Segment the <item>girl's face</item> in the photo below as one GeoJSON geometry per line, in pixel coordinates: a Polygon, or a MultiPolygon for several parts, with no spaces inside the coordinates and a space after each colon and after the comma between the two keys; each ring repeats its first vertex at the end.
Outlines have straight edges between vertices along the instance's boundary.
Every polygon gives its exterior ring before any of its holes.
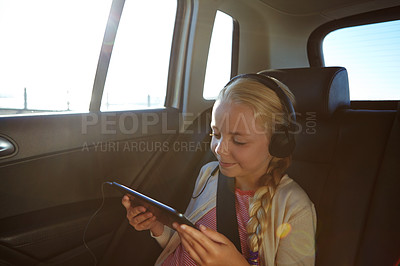
{"type": "Polygon", "coordinates": [[[228,103],[217,101],[213,107],[211,127],[213,131],[213,136],[211,142],[211,148],[219,163],[220,171],[225,175],[231,177],[236,177],[236,185],[239,189],[246,190],[253,190],[257,188],[257,181],[266,171],[271,158],[268,150],[269,140],[265,130],[255,118],[252,109],[244,104],[228,103]]]}

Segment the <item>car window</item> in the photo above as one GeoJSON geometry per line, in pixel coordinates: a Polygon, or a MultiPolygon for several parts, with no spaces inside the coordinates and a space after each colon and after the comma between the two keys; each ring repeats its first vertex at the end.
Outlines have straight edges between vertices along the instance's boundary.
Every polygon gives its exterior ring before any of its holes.
{"type": "Polygon", "coordinates": [[[222,88],[229,81],[231,73],[232,59],[233,28],[233,18],[227,14],[220,11],[217,11],[212,34],[207,63],[203,94],[204,99],[215,99],[222,88]]]}
{"type": "Polygon", "coordinates": [[[95,0],[57,0],[40,0],[36,1],[26,0],[1,0],[0,5],[0,30],[2,37],[0,44],[0,50],[2,54],[0,62],[0,114],[9,114],[57,111],[88,111],[95,73],[104,32],[112,0],[99,1],[95,0]]]}
{"type": "Polygon", "coordinates": [[[177,0],[156,0],[154,1],[126,1],[124,7],[120,21],[118,30],[112,53],[100,109],[101,111],[116,110],[126,110],[164,107],[173,32],[174,28],[177,5],[177,0]]]}
{"type": "MultiPolygon", "coordinates": [[[[1,0],[0,5],[0,30],[5,41],[0,42],[0,49],[8,53],[3,53],[0,62],[0,115],[11,115],[25,113],[50,112],[88,112],[90,104],[99,56],[110,11],[112,0],[97,1],[93,0],[61,0],[57,1],[47,0],[32,1],[28,0],[1,0]]],[[[154,1],[126,1],[122,15],[113,49],[102,99],[101,110],[127,110],[164,107],[165,97],[172,38],[177,6],[177,0],[158,0],[154,1]]]]}
{"type": "Polygon", "coordinates": [[[348,70],[351,100],[400,100],[400,40],[400,20],[345,28],[333,31],[327,35],[323,41],[323,53],[325,62],[325,66],[343,66],[348,70]]]}

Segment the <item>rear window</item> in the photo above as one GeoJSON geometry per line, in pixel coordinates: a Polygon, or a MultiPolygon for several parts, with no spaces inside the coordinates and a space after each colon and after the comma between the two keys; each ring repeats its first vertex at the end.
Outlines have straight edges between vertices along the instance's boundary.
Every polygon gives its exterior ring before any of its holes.
{"type": "Polygon", "coordinates": [[[333,31],[326,36],[323,42],[323,50],[325,66],[343,66],[348,70],[351,100],[400,100],[400,20],[392,21],[345,28],[333,31]]]}

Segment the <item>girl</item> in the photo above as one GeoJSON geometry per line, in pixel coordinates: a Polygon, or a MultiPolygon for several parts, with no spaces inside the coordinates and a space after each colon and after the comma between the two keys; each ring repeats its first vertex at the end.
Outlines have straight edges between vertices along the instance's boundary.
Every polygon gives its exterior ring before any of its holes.
{"type": "Polygon", "coordinates": [[[155,265],[313,265],[315,257],[315,243],[316,217],[314,206],[306,194],[285,172],[289,166],[291,158],[290,154],[294,147],[294,140],[290,132],[291,118],[293,95],[282,83],[275,79],[256,74],[248,74],[233,78],[221,91],[213,107],[211,124],[212,132],[211,148],[218,161],[206,164],[201,170],[197,180],[192,199],[184,215],[200,229],[194,229],[185,225],[174,224],[175,231],[163,225],[143,207],[131,207],[128,196],[123,197],[123,204],[127,210],[127,217],[131,225],[137,230],[150,230],[152,235],[164,249],[155,265]],[[230,178],[234,178],[235,190],[235,206],[241,253],[229,239],[217,231],[216,211],[218,172],[230,178]],[[276,145],[276,141],[284,143],[276,145]]]}

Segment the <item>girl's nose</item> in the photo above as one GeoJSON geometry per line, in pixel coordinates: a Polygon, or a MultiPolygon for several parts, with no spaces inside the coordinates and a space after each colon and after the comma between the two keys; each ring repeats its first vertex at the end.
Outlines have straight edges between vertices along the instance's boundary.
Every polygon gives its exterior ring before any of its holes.
{"type": "Polygon", "coordinates": [[[218,155],[225,155],[229,153],[228,141],[225,141],[221,138],[218,142],[216,146],[215,151],[218,155]]]}

